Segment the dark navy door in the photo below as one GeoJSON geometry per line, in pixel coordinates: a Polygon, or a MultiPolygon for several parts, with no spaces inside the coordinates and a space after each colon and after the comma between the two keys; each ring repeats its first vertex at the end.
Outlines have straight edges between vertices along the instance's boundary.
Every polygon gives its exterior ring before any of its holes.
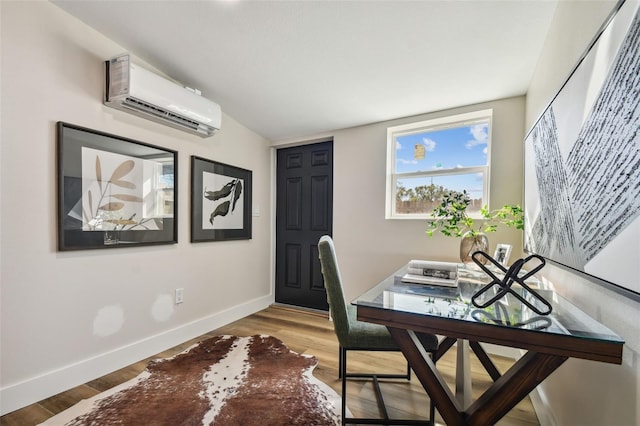
{"type": "Polygon", "coordinates": [[[276,238],[276,302],[322,310],[329,310],[318,257],[317,244],[321,235],[332,235],[333,173],[333,141],[276,150],[277,151],[276,238]]]}

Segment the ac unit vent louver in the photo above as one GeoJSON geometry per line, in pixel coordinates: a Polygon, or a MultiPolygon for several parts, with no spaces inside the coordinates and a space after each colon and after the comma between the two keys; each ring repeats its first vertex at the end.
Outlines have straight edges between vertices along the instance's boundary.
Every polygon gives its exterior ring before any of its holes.
{"type": "Polygon", "coordinates": [[[123,101],[123,106],[130,108],[136,111],[145,113],[161,119],[170,121],[181,126],[185,126],[195,131],[204,132],[205,127],[196,121],[187,119],[178,115],[162,109],[141,100],[129,97],[123,101]]]}
{"type": "Polygon", "coordinates": [[[220,128],[221,114],[220,106],[187,89],[131,63],[129,55],[125,54],[105,62],[106,72],[105,105],[135,114],[142,117],[158,122],[204,137],[212,136],[220,128]]]}

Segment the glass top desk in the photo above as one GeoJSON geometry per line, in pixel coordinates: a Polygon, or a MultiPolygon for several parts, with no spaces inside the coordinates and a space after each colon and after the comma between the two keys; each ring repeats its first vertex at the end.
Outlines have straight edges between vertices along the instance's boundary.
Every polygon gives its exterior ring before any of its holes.
{"type": "MultiPolygon", "coordinates": [[[[385,325],[389,330],[447,425],[493,425],[566,360],[571,357],[617,364],[622,362],[624,340],[553,291],[537,290],[552,306],[552,312],[548,315],[537,314],[511,294],[483,309],[476,308],[470,301],[471,296],[491,279],[486,274],[459,265],[457,286],[447,287],[401,282],[408,267],[403,267],[355,300],[358,320],[385,325]],[[495,382],[480,398],[468,405],[456,399],[415,336],[416,331],[446,336],[441,345],[444,352],[455,342],[468,342],[495,382]],[[506,373],[500,375],[478,342],[528,350],[506,373]]],[[[514,285],[512,289],[522,291],[514,285]]]]}

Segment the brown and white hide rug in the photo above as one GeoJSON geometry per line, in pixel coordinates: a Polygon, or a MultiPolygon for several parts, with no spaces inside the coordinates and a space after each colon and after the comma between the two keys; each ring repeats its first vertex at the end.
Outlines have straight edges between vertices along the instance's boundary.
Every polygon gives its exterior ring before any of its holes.
{"type": "Polygon", "coordinates": [[[202,342],[171,358],[151,361],[145,370],[135,378],[112,389],[83,401],[51,418],[41,425],[172,425],[340,425],[340,396],[327,385],[312,376],[312,371],[318,363],[316,357],[294,353],[275,337],[255,335],[250,337],[218,336],[202,342]]]}

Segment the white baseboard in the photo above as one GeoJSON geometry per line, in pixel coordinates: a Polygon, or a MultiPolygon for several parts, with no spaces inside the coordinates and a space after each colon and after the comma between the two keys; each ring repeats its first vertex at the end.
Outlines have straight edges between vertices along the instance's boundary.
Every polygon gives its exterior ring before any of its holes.
{"type": "Polygon", "coordinates": [[[0,389],[0,415],[6,414],[102,376],[160,352],[261,310],[273,303],[273,295],[261,297],[200,319],[91,358],[57,369],[19,383],[10,385],[0,389]]]}
{"type": "MultiPolygon", "coordinates": [[[[266,296],[233,307],[206,317],[114,350],[47,373],[0,389],[0,415],[6,414],[102,376],[213,330],[266,308],[273,303],[273,296],[266,296]]],[[[544,397],[535,389],[530,395],[534,409],[542,426],[554,426],[556,423],[544,404],[544,397]]],[[[521,350],[489,344],[483,344],[487,353],[508,357],[515,359],[521,356],[521,350]]]]}
{"type": "Polygon", "coordinates": [[[557,422],[552,412],[548,409],[548,405],[545,402],[546,398],[543,392],[538,388],[536,388],[529,394],[533,407],[538,419],[540,426],[556,426],[557,422]]]}

